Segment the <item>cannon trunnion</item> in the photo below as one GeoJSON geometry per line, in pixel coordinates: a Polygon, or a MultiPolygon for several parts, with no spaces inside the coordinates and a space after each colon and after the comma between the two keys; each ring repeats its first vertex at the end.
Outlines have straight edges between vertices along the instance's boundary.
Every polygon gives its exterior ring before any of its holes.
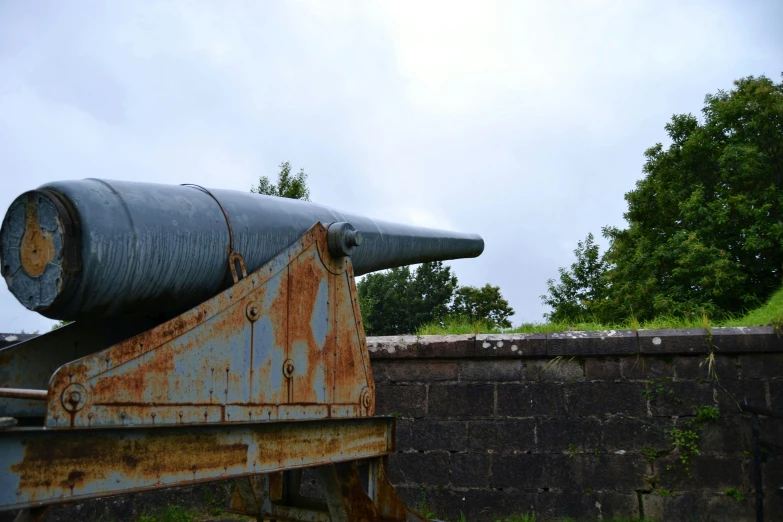
{"type": "Polygon", "coordinates": [[[158,324],[144,317],[75,323],[0,351],[0,415],[20,420],[20,426],[0,431],[0,510],[25,509],[95,497],[221,479],[235,479],[232,510],[255,517],[280,520],[342,521],[375,520],[424,520],[405,507],[386,476],[386,456],[394,451],[394,418],[374,417],[375,392],[350,255],[339,255],[337,231],[318,223],[276,256],[223,291],[179,315],[158,324]],[[299,494],[299,469],[314,466],[325,500],[306,499],[299,494]]]}

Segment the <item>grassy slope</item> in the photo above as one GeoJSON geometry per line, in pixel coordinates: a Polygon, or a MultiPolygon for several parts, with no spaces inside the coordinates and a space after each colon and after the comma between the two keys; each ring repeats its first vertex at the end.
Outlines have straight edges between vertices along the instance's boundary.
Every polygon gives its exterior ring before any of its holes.
{"type": "Polygon", "coordinates": [[[588,331],[595,330],[699,328],[710,326],[716,327],[725,326],[765,326],[770,325],[783,326],[783,287],[769,299],[766,304],[739,317],[733,317],[720,321],[711,321],[706,317],[695,316],[689,317],[663,317],[641,323],[633,320],[622,323],[608,324],[587,321],[563,323],[526,323],[510,329],[501,330],[484,324],[473,324],[462,321],[447,321],[444,325],[432,324],[424,326],[417,331],[417,335],[453,334],[492,333],[540,333],[564,331],[588,331]]]}

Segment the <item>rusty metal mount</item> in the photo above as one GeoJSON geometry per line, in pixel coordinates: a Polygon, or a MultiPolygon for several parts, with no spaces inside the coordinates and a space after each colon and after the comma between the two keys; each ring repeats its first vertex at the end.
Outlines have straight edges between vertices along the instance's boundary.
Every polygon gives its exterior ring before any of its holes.
{"type": "Polygon", "coordinates": [[[388,459],[384,456],[360,461],[353,461],[326,465],[314,468],[315,473],[323,498],[314,498],[303,496],[300,491],[301,469],[234,479],[235,487],[229,511],[242,515],[256,517],[261,520],[323,522],[358,522],[362,521],[423,522],[425,518],[406,507],[388,480],[385,471],[388,459]]]}
{"type": "Polygon", "coordinates": [[[50,429],[177,424],[200,424],[373,416],[375,391],[350,258],[333,257],[329,252],[327,228],[318,223],[300,239],[263,266],[228,289],[183,314],[117,344],[61,366],[50,379],[45,424],[50,429]]]}
{"type": "Polygon", "coordinates": [[[53,430],[18,428],[0,431],[0,469],[6,470],[0,477],[0,511],[33,507],[89,498],[245,476],[382,456],[394,451],[394,418],[359,418],[336,420],[208,425],[183,427],[53,430]]]}
{"type": "Polygon", "coordinates": [[[260,520],[323,522],[357,522],[375,520],[394,522],[426,522],[426,518],[407,508],[386,476],[387,457],[378,457],[361,461],[345,462],[320,466],[314,469],[324,499],[303,496],[300,492],[301,470],[293,470],[234,479],[234,491],[229,511],[242,515],[256,517],[260,520]],[[360,465],[366,473],[364,479],[359,469],[360,465]]]}

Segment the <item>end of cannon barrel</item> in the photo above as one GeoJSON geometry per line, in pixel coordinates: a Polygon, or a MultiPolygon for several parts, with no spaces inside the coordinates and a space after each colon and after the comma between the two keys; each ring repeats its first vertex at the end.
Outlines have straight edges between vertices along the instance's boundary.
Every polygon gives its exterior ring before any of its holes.
{"type": "Polygon", "coordinates": [[[56,194],[46,190],[36,190],[22,194],[12,202],[0,228],[0,270],[10,291],[22,305],[31,310],[43,313],[53,306],[67,285],[69,275],[76,267],[74,256],[78,255],[78,250],[74,244],[73,219],[56,194]]]}

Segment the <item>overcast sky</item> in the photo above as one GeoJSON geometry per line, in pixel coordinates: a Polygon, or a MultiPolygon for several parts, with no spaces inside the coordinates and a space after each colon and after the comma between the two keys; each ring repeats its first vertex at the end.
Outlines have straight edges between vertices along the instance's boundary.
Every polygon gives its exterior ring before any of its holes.
{"type": "MultiPolygon", "coordinates": [[[[559,267],[572,263],[576,242],[607,224],[623,226],[624,195],[640,177],[644,150],[665,138],[663,127],[673,113],[699,113],[705,94],[730,87],[734,78],[764,74],[778,81],[783,70],[783,5],[782,1],[574,1],[372,2],[368,1],[140,2],[23,2],[0,0],[0,207],[4,211],[18,194],[53,180],[99,177],[247,190],[262,174],[274,178],[282,160],[308,172],[312,201],[386,220],[479,233],[487,245],[482,257],[451,263],[462,285],[498,284],[516,311],[514,322],[540,321],[545,310],[539,298],[559,267]]],[[[0,283],[0,332],[48,330],[52,322],[23,308],[0,283]]]]}

